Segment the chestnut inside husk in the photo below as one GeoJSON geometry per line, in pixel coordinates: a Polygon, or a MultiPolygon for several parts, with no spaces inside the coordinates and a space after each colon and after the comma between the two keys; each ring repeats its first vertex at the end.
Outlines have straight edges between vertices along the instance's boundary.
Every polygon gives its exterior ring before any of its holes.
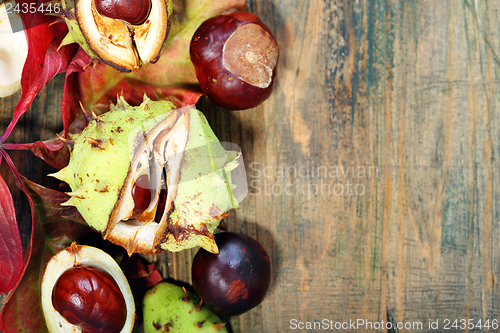
{"type": "Polygon", "coordinates": [[[110,18],[119,19],[134,25],[139,25],[145,22],[149,15],[152,5],[151,0],[95,0],[96,8],[99,13],[110,18]]]}
{"type": "Polygon", "coordinates": [[[50,332],[131,332],[133,328],[135,319],[135,305],[130,287],[122,271],[113,258],[103,251],[94,247],[78,245],[74,242],[71,246],[59,252],[51,258],[47,264],[42,278],[41,291],[41,303],[47,327],[50,332]]]}
{"type": "Polygon", "coordinates": [[[105,333],[119,332],[125,324],[127,312],[126,307],[125,300],[116,282],[111,275],[104,270],[100,268],[87,265],[81,265],[67,270],[59,277],[53,290],[52,301],[54,308],[65,318],[72,324],[81,328],[84,332],[105,333]]]}

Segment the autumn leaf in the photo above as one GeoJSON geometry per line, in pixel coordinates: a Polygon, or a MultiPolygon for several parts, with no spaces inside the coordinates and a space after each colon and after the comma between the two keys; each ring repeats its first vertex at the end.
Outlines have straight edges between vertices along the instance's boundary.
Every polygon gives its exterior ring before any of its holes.
{"type": "MultiPolygon", "coordinates": [[[[65,88],[63,94],[62,112],[64,135],[65,136],[70,125],[76,117],[78,112],[73,102],[74,96],[78,96],[78,86],[72,83],[76,80],[75,74],[82,71],[91,59],[87,54],[79,49],[77,44],[70,45],[59,48],[62,40],[68,31],[66,24],[58,21],[56,17],[50,16],[38,11],[33,14],[29,11],[21,13],[28,44],[28,55],[23,70],[21,79],[22,93],[21,97],[15,108],[11,122],[0,138],[0,147],[5,150],[31,150],[34,154],[58,169],[68,163],[69,153],[64,149],[64,142],[56,138],[51,140],[28,143],[5,143],[19,119],[27,110],[36,96],[56,74],[66,71],[65,88]]],[[[37,8],[46,1],[42,0],[36,1],[29,1],[23,0],[18,2],[21,6],[25,3],[36,3],[37,8]]]]}
{"type": "Polygon", "coordinates": [[[5,304],[0,315],[0,329],[4,332],[47,332],[44,320],[40,302],[39,274],[41,266],[47,263],[53,253],[47,249],[41,236],[41,231],[38,223],[35,229],[31,260],[23,277],[19,285],[5,304]]]}
{"type": "MultiPolygon", "coordinates": [[[[4,149],[0,149],[0,156],[4,159],[17,182],[17,186],[25,193],[29,202],[32,219],[31,239],[23,260],[22,252],[21,254],[21,258],[16,258],[16,264],[21,265],[22,269],[21,273],[13,279],[13,285],[11,289],[16,288],[14,292],[9,292],[8,302],[21,287],[19,286],[22,276],[24,276],[31,258],[31,253],[33,246],[33,241],[34,229],[36,218],[34,203],[28,192],[26,185],[22,182],[22,177],[14,165],[10,157],[4,149]]],[[[0,330],[7,333],[5,323],[3,316],[4,310],[6,307],[5,304],[0,315],[0,330]]],[[[15,249],[5,248],[1,248],[1,257],[11,257],[11,252],[15,252],[15,249]]],[[[17,228],[17,224],[16,219],[9,221],[9,227],[11,228],[15,225],[17,228]]],[[[15,230],[13,237],[20,237],[18,229],[16,234],[15,230]]],[[[12,201],[9,205],[13,209],[14,205],[12,201]]]]}
{"type": "Polygon", "coordinates": [[[36,96],[53,77],[60,72],[65,71],[73,55],[74,48],[65,47],[58,51],[56,51],[62,39],[57,37],[49,46],[47,50],[46,56],[42,65],[38,64],[29,65],[33,62],[27,62],[24,67],[21,80],[22,92],[22,96],[15,109],[13,114],[13,118],[7,129],[0,138],[0,143],[4,142],[10,134],[19,119],[26,111],[36,96]]]}
{"type": "MultiPolygon", "coordinates": [[[[89,62],[90,58],[80,47],[77,52],[73,57],[71,61],[67,66],[63,96],[62,107],[63,132],[61,137],[66,137],[69,132],[70,125],[73,124],[80,113],[73,101],[79,94],[79,86],[73,83],[77,80],[77,73],[80,73],[89,62]]],[[[68,147],[60,137],[55,137],[51,139],[27,144],[19,144],[3,143],[3,149],[20,150],[31,150],[35,155],[43,160],[50,165],[59,170],[68,164],[70,155],[68,147]]]]}
{"type": "MultiPolygon", "coordinates": [[[[67,67],[75,53],[77,49],[77,45],[70,45],[59,48],[61,42],[68,30],[66,24],[58,22],[55,16],[46,15],[41,11],[36,10],[33,14],[29,11],[21,12],[21,16],[26,34],[28,46],[28,53],[21,77],[21,85],[22,95],[13,113],[13,117],[11,122],[5,131],[0,137],[0,143],[5,142],[15,126],[20,117],[24,114],[36,96],[43,88],[56,74],[66,71],[67,67]]],[[[30,0],[21,0],[17,1],[22,8],[23,4],[27,4],[36,3],[36,9],[47,0],[28,1],[30,0]]]]}
{"type": "Polygon", "coordinates": [[[0,270],[3,274],[0,274],[0,293],[7,293],[15,287],[23,271],[23,253],[22,244],[18,228],[13,200],[9,189],[3,178],[0,175],[0,253],[3,253],[0,257],[0,270]]]}
{"type": "Polygon", "coordinates": [[[59,170],[64,167],[69,163],[70,153],[68,146],[62,141],[57,137],[49,140],[36,142],[30,145],[29,149],[37,156],[53,167],[59,170]]]}
{"type": "Polygon", "coordinates": [[[40,302],[40,280],[47,262],[55,253],[68,246],[72,241],[81,239],[91,231],[81,216],[74,207],[63,206],[59,204],[68,200],[68,196],[61,192],[49,189],[23,178],[25,183],[36,206],[36,215],[34,221],[32,252],[29,264],[19,286],[12,294],[0,313],[0,329],[4,332],[47,332],[40,302]]]}

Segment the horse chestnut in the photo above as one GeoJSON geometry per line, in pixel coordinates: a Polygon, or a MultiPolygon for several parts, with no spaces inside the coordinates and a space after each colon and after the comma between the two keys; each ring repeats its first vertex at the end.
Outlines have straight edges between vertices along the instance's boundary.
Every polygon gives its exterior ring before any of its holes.
{"type": "Polygon", "coordinates": [[[122,20],[134,25],[139,25],[145,22],[149,15],[152,5],[151,0],[95,0],[95,5],[98,12],[102,15],[110,18],[122,20]]]}
{"type": "MultiPolygon", "coordinates": [[[[136,180],[132,187],[131,193],[134,203],[134,208],[131,215],[128,219],[133,219],[138,217],[149,207],[151,200],[151,186],[148,175],[143,174],[136,180]]],[[[168,193],[166,185],[162,185],[158,198],[158,202],[157,209],[155,215],[155,221],[159,223],[164,211],[165,207],[168,193]]],[[[162,180],[165,178],[162,176],[162,180]]]]}
{"type": "Polygon", "coordinates": [[[95,247],[79,245],[74,242],[69,247],[60,251],[49,260],[46,266],[42,277],[40,289],[41,297],[41,304],[46,325],[49,332],[119,332],[123,333],[132,332],[135,320],[135,307],[133,295],[125,275],[115,260],[105,252],[95,247]]]}
{"type": "Polygon", "coordinates": [[[229,316],[241,314],[253,308],[262,302],[269,286],[271,277],[271,271],[269,258],[265,250],[259,242],[249,236],[228,232],[224,232],[215,235],[215,241],[219,249],[219,254],[213,254],[203,249],[199,250],[194,258],[192,268],[192,281],[194,290],[210,310],[220,315],[229,316]]]}
{"type": "Polygon", "coordinates": [[[134,184],[132,188],[132,195],[134,203],[134,207],[131,218],[135,218],[141,215],[148,207],[150,203],[151,195],[150,184],[148,175],[144,174],[139,177],[134,184]]]}
{"type": "Polygon", "coordinates": [[[209,19],[202,23],[193,36],[190,46],[190,56],[195,68],[197,77],[202,91],[215,103],[228,109],[238,110],[251,108],[260,104],[269,97],[273,89],[279,52],[278,45],[268,27],[253,13],[241,11],[226,15],[220,15],[209,19]]]}
{"type": "Polygon", "coordinates": [[[85,332],[107,333],[108,332],[120,332],[126,321],[127,312],[124,298],[117,284],[111,276],[105,270],[90,266],[76,266],[66,271],[59,277],[53,290],[52,301],[54,308],[65,318],[72,324],[79,327],[85,332]]]}

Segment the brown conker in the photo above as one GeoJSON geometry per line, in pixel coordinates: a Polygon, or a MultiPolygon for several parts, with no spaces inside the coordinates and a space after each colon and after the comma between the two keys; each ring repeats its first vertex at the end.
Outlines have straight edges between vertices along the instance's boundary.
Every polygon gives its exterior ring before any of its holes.
{"type": "Polygon", "coordinates": [[[230,232],[223,232],[215,235],[215,241],[219,249],[219,254],[214,254],[202,249],[198,251],[193,260],[192,267],[192,282],[195,293],[203,300],[203,304],[214,313],[225,316],[239,315],[255,307],[262,302],[270,285],[271,275],[270,260],[264,247],[256,240],[246,235],[230,232]]]}
{"type": "Polygon", "coordinates": [[[148,175],[142,174],[136,181],[132,187],[132,191],[131,192],[134,203],[134,208],[130,219],[135,218],[141,215],[148,207],[150,203],[151,195],[150,184],[148,175]]]}
{"type": "Polygon", "coordinates": [[[102,15],[110,18],[122,20],[133,25],[139,25],[145,22],[149,15],[152,5],[152,0],[95,0],[95,5],[98,12],[102,15]]]}
{"type": "Polygon", "coordinates": [[[190,54],[201,89],[213,102],[228,109],[235,110],[247,109],[257,106],[269,97],[273,89],[279,52],[278,44],[270,30],[255,14],[249,12],[241,11],[226,15],[220,15],[209,19],[202,23],[195,33],[190,44],[190,54]]]}
{"type": "Polygon", "coordinates": [[[125,301],[118,285],[111,275],[102,269],[85,265],[71,268],[65,271],[58,279],[54,287],[52,295],[52,303],[55,309],[72,324],[79,327],[85,332],[105,333],[120,332],[126,321],[127,313],[125,301]]]}

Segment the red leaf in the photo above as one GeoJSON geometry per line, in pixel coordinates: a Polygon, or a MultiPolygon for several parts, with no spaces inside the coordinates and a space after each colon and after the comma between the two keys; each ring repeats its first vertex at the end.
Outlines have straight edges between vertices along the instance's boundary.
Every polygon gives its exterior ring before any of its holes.
{"type": "Polygon", "coordinates": [[[21,144],[9,143],[5,143],[1,146],[6,150],[30,150],[37,156],[55,168],[60,169],[64,167],[68,164],[69,160],[69,151],[62,140],[58,137],[49,140],[43,141],[39,141],[32,143],[21,144]]]}
{"type": "Polygon", "coordinates": [[[33,221],[34,227],[32,233],[32,255],[21,282],[4,306],[0,315],[0,329],[4,332],[47,332],[45,322],[40,304],[40,280],[47,262],[57,251],[68,246],[72,241],[80,239],[91,231],[75,208],[62,206],[60,204],[68,199],[67,194],[49,189],[25,179],[23,179],[36,206],[37,212],[33,221]]]}
{"type": "MultiPolygon", "coordinates": [[[[54,24],[58,17],[47,15],[41,11],[37,10],[34,14],[29,11],[20,11],[21,16],[28,41],[28,56],[26,66],[32,71],[44,63],[47,50],[57,36],[64,36],[67,31],[66,23],[54,24]]],[[[18,0],[20,8],[23,8],[25,2],[28,6],[32,3],[36,3],[36,7],[39,8],[41,4],[48,2],[47,0],[18,0]]],[[[23,79],[28,85],[36,79],[25,76],[23,79]]]]}
{"type": "Polygon", "coordinates": [[[41,267],[44,267],[53,254],[46,246],[41,231],[39,222],[35,222],[36,227],[32,236],[33,241],[32,254],[31,258],[21,282],[5,304],[0,314],[0,330],[6,333],[13,332],[35,332],[39,333],[43,332],[47,332],[40,301],[40,289],[39,282],[41,267]]]}
{"type": "MultiPolygon", "coordinates": [[[[13,118],[7,129],[0,138],[0,142],[4,142],[10,134],[21,115],[26,112],[27,108],[31,105],[32,101],[45,85],[49,81],[57,74],[66,70],[69,62],[77,50],[77,45],[75,44],[62,47],[59,51],[57,50],[62,40],[67,33],[67,27],[65,23],[57,23],[57,18],[46,14],[38,10],[33,13],[29,11],[20,11],[24,26],[28,44],[28,55],[23,70],[21,80],[22,93],[21,98],[14,111],[13,118]]],[[[24,8],[22,4],[27,4],[29,9],[31,3],[36,3],[36,9],[47,0],[19,0],[20,8],[24,8]]]]}
{"type": "MultiPolygon", "coordinates": [[[[24,84],[22,96],[14,112],[13,118],[8,128],[0,138],[0,142],[4,141],[9,135],[20,117],[27,109],[40,90],[58,73],[66,71],[66,76],[63,94],[62,109],[64,136],[67,134],[69,127],[78,115],[73,99],[79,95],[79,88],[75,83],[77,78],[75,74],[81,72],[90,61],[90,57],[80,48],[76,45],[63,47],[57,52],[57,48],[61,42],[62,37],[60,34],[54,41],[47,45],[47,49],[43,49],[43,42],[32,46],[33,53],[29,55],[23,71],[24,84]],[[43,64],[36,61],[42,52],[46,52],[43,64]],[[77,50],[76,55],[73,50],[77,50]]],[[[18,150],[30,149],[36,155],[55,168],[60,169],[67,165],[69,158],[69,151],[58,137],[49,140],[26,144],[5,143],[1,146],[5,149],[18,150]]],[[[33,39],[38,40],[41,34],[42,40],[54,33],[47,23],[40,26],[30,29],[28,34],[33,39]],[[38,34],[33,31],[37,30],[38,34]]],[[[65,34],[66,30],[56,31],[65,34]]]]}
{"type": "MultiPolygon", "coordinates": [[[[80,94],[78,87],[74,82],[77,77],[75,74],[81,72],[89,62],[90,58],[80,47],[77,52],[67,67],[65,83],[63,95],[62,108],[62,113],[64,132],[64,137],[68,133],[70,125],[74,122],[78,114],[73,99],[80,94]]],[[[68,164],[70,154],[68,148],[58,136],[49,140],[36,142],[27,144],[22,144],[4,143],[2,148],[9,150],[31,150],[37,156],[58,170],[63,168],[68,164]]]]}
{"type": "Polygon", "coordinates": [[[64,136],[67,136],[69,127],[74,121],[80,112],[77,110],[75,101],[80,101],[80,88],[77,84],[78,75],[74,75],[83,71],[90,61],[90,57],[82,48],[78,48],[78,50],[67,68],[63,94],[62,109],[62,113],[64,132],[64,136]]]}
{"type": "MultiPolygon", "coordinates": [[[[33,246],[34,233],[34,229],[36,218],[35,208],[33,201],[29,195],[28,190],[24,183],[23,184],[22,178],[12,161],[9,155],[2,149],[0,149],[0,154],[5,160],[14,176],[17,181],[17,185],[26,195],[30,206],[30,210],[32,218],[32,225],[30,243],[24,257],[24,262],[19,262],[19,264],[22,264],[22,271],[20,275],[15,279],[14,285],[15,291],[9,295],[7,302],[12,298],[14,294],[18,293],[20,280],[23,276],[26,280],[26,274],[25,274],[28,264],[30,260],[33,246]]],[[[7,332],[6,328],[3,314],[6,307],[5,304],[0,315],[0,328],[3,332],[7,332]]]]}
{"type": "Polygon", "coordinates": [[[190,41],[195,31],[202,22],[208,18],[224,12],[242,9],[245,4],[245,0],[193,0],[186,2],[173,0],[173,6],[174,10],[170,34],[164,46],[161,57],[157,63],[144,66],[139,70],[129,73],[122,73],[106,65],[99,63],[95,67],[89,68],[79,75],[79,80],[81,91],[82,102],[86,108],[93,108],[98,114],[108,110],[110,101],[116,101],[116,96],[122,94],[130,104],[135,105],[142,102],[144,93],[154,100],[165,99],[173,101],[179,107],[195,104],[202,94],[199,88],[194,69],[189,56],[189,47],[190,41]]]}
{"type": "MultiPolygon", "coordinates": [[[[62,113],[64,132],[64,136],[68,134],[69,127],[75,120],[78,114],[73,100],[79,96],[79,88],[75,83],[77,77],[76,73],[83,71],[84,67],[89,63],[90,57],[80,47],[77,52],[67,67],[66,74],[62,105],[62,113]]],[[[69,151],[63,141],[56,137],[52,139],[28,144],[15,144],[5,143],[3,146],[4,149],[13,149],[17,150],[24,149],[30,149],[37,156],[52,166],[59,170],[67,165],[69,161],[69,151]]]]}
{"type": "MultiPolygon", "coordinates": [[[[46,84],[49,81],[57,74],[66,70],[68,64],[74,53],[75,47],[66,46],[57,51],[57,49],[63,39],[58,36],[50,45],[45,56],[42,69],[40,70],[39,64],[33,64],[33,61],[27,62],[24,67],[21,81],[22,91],[22,95],[14,111],[13,118],[7,129],[0,138],[0,142],[3,142],[10,134],[21,115],[24,114],[36,96],[46,84]]],[[[30,60],[30,54],[28,54],[28,60],[30,60]]]]}
{"type": "Polygon", "coordinates": [[[71,206],[62,206],[61,204],[67,201],[70,197],[65,193],[44,187],[25,178],[22,178],[28,187],[32,198],[36,206],[45,241],[54,251],[58,251],[70,245],[72,241],[77,240],[91,230],[75,207],[71,206]]]}
{"type": "Polygon", "coordinates": [[[57,137],[50,140],[44,141],[43,142],[39,141],[34,143],[29,149],[37,156],[53,167],[59,170],[66,166],[69,163],[70,153],[67,145],[66,145],[57,137]]]}
{"type": "Polygon", "coordinates": [[[0,293],[8,293],[16,286],[21,276],[23,269],[23,253],[22,244],[15,214],[15,210],[13,200],[9,189],[3,178],[0,175],[0,262],[0,287],[0,293]]]}
{"type": "Polygon", "coordinates": [[[125,275],[131,284],[135,284],[134,279],[143,279],[142,281],[148,289],[163,280],[161,273],[157,269],[155,264],[146,262],[144,258],[141,258],[137,256],[133,256],[129,257],[124,257],[120,264],[120,265],[125,275]]]}

